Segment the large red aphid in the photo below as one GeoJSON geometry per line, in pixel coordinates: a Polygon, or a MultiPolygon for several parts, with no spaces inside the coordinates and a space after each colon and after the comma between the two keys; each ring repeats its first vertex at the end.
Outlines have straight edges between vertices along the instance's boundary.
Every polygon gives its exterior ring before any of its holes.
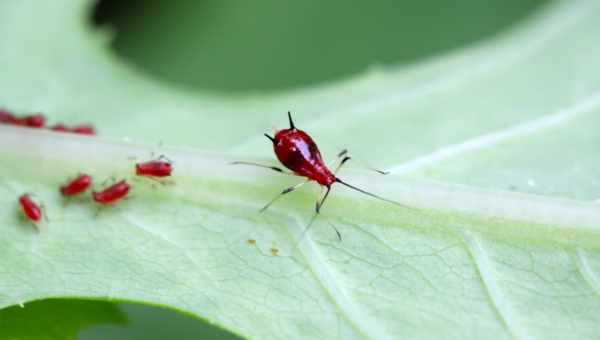
{"type": "Polygon", "coordinates": [[[158,159],[139,163],[135,165],[136,174],[141,176],[158,177],[167,177],[171,175],[173,168],[172,163],[161,156],[158,159]]]}
{"type": "Polygon", "coordinates": [[[87,190],[91,185],[93,180],[91,176],[86,174],[80,174],[75,178],[68,181],[60,187],[60,192],[65,196],[71,196],[79,194],[87,190]]]}
{"type": "Polygon", "coordinates": [[[101,204],[109,204],[114,203],[123,198],[129,193],[131,187],[125,180],[121,180],[106,188],[101,191],[97,192],[96,191],[92,192],[93,199],[97,202],[101,204]]]}
{"type": "Polygon", "coordinates": [[[24,194],[19,197],[19,203],[24,214],[33,222],[39,222],[42,217],[42,210],[39,205],[32,200],[29,194],[24,194]]]}
{"type": "MultiPolygon", "coordinates": [[[[294,174],[302,177],[306,177],[306,181],[285,189],[278,195],[261,209],[261,212],[265,210],[280,197],[297,189],[309,181],[314,181],[326,188],[326,193],[316,202],[316,211],[315,218],[319,213],[321,208],[327,198],[334,183],[339,183],[347,187],[372,197],[405,207],[402,204],[371,193],[349,184],[336,176],[336,172],[350,159],[345,150],[338,155],[341,159],[335,171],[331,171],[323,160],[320,152],[316,144],[310,136],[305,132],[296,128],[293,122],[290,111],[288,113],[290,128],[279,130],[273,138],[267,134],[264,135],[270,139],[273,144],[274,151],[279,161],[294,174]]],[[[234,162],[234,164],[241,164],[254,165],[269,168],[279,172],[285,172],[284,170],[277,167],[245,162],[234,162]]]]}

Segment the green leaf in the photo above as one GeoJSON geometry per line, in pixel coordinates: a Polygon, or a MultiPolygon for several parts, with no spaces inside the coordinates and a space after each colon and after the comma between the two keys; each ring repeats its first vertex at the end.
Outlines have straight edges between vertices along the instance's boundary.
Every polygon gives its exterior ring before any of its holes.
{"type": "Polygon", "coordinates": [[[120,310],[112,303],[96,301],[97,302],[73,300],[45,300],[33,302],[22,306],[16,306],[0,310],[0,339],[39,340],[53,340],[60,339],[64,340],[75,339],[80,330],[99,324],[112,323],[123,323],[125,320],[120,310]]]}
{"type": "Polygon", "coordinates": [[[117,298],[167,306],[188,312],[249,338],[558,338],[592,338],[600,332],[600,206],[594,202],[600,195],[598,144],[600,120],[599,3],[584,0],[553,3],[512,31],[486,43],[407,69],[379,69],[348,81],[280,94],[231,97],[183,92],[146,79],[107,53],[107,32],[91,31],[82,19],[89,3],[81,0],[63,7],[54,2],[19,1],[0,3],[0,64],[5,65],[0,101],[12,108],[50,112],[54,120],[77,121],[79,112],[86,112],[107,136],[126,136],[137,141],[96,139],[0,126],[0,227],[0,307],[53,296],[117,298]],[[297,126],[311,133],[328,156],[347,146],[353,155],[392,170],[390,177],[343,170],[341,176],[350,182],[412,207],[403,209],[336,187],[322,216],[298,245],[297,241],[312,213],[314,194],[302,190],[261,214],[256,211],[283,187],[299,179],[227,164],[233,160],[272,160],[272,150],[261,135],[272,122],[285,123],[284,111],[293,108],[297,126]],[[137,181],[131,199],[98,212],[88,199],[63,202],[56,189],[67,176],[84,170],[99,179],[131,175],[132,157],[147,158],[151,151],[169,156],[175,163],[175,186],[159,186],[150,181],[137,181]],[[25,191],[35,192],[46,205],[50,221],[36,230],[19,216],[15,197],[25,191]],[[339,243],[330,225],[340,230],[344,240],[339,243]],[[23,19],[35,9],[35,25],[23,19]],[[158,147],[159,140],[178,147],[158,147]]]}

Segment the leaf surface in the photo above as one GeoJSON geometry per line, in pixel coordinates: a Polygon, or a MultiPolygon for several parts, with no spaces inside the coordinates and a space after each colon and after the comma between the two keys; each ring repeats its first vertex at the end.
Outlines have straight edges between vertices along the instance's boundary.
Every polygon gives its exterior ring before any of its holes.
{"type": "Polygon", "coordinates": [[[512,31],[486,43],[407,69],[382,69],[344,82],[276,95],[259,94],[234,97],[186,93],[152,82],[108,54],[106,32],[90,31],[82,19],[90,3],[81,0],[68,6],[30,1],[0,3],[0,61],[6,66],[0,100],[12,108],[52,112],[53,119],[74,120],[84,111],[106,135],[136,140],[86,138],[0,126],[0,226],[0,307],[42,298],[79,296],[124,299],[168,306],[194,314],[250,338],[521,338],[592,338],[600,332],[600,204],[600,158],[598,154],[600,117],[599,6],[595,1],[554,2],[512,31]],[[295,178],[227,164],[234,160],[263,161],[273,157],[262,133],[273,122],[286,123],[283,113],[292,106],[297,126],[313,134],[328,157],[346,146],[357,157],[390,169],[393,175],[380,177],[346,169],[340,176],[357,185],[410,206],[405,210],[336,187],[323,215],[296,247],[296,242],[312,213],[314,194],[304,189],[261,214],[256,211],[284,186],[297,183],[295,178]],[[68,176],[84,170],[98,178],[131,176],[134,157],[145,158],[153,151],[167,156],[175,162],[175,185],[165,186],[137,180],[131,199],[98,212],[88,198],[64,203],[56,188],[68,176]],[[49,220],[37,231],[20,216],[15,202],[18,193],[33,191],[46,204],[49,220]],[[36,26],[18,19],[34,7],[40,14],[36,26]],[[343,234],[343,242],[336,240],[331,224],[343,234]],[[157,146],[160,140],[176,147],[157,146]]]}

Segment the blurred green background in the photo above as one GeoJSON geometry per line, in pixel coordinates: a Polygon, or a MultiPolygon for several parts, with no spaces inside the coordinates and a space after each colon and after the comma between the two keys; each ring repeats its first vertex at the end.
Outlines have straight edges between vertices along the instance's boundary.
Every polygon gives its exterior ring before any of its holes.
{"type": "Polygon", "coordinates": [[[498,33],[546,2],[541,0],[490,0],[422,1],[380,0],[347,2],[342,0],[321,1],[317,0],[290,1],[272,0],[255,1],[239,0],[180,0],[176,1],[142,0],[116,1],[102,1],[94,18],[97,23],[113,27],[117,34],[114,46],[117,53],[124,59],[158,78],[186,88],[234,91],[253,90],[278,90],[340,79],[378,65],[408,64],[476,42],[498,33]]]}
{"type": "MultiPolygon", "coordinates": [[[[320,1],[315,0],[293,1],[269,0],[260,1],[186,0],[173,1],[145,0],[106,0],[100,2],[91,15],[95,25],[112,28],[116,34],[113,46],[114,52],[127,63],[166,83],[194,90],[232,91],[279,90],[313,85],[345,78],[379,65],[407,65],[475,43],[506,30],[547,1],[537,0],[499,0],[415,1],[381,0],[348,2],[340,0],[320,1]]],[[[0,319],[10,316],[19,320],[44,320],[45,316],[67,319],[92,308],[116,309],[128,322],[91,326],[78,335],[79,340],[111,339],[115,340],[160,339],[238,339],[233,335],[193,318],[164,309],[142,305],[85,301],[68,305],[64,315],[54,307],[55,315],[41,312],[45,303],[56,305],[56,301],[44,301],[39,308],[0,310],[0,319]]]]}

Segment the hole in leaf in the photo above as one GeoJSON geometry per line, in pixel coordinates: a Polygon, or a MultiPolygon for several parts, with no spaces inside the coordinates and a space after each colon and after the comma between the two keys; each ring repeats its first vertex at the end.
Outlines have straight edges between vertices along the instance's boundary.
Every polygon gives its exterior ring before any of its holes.
{"type": "Polygon", "coordinates": [[[343,0],[322,1],[318,0],[292,1],[269,0],[256,2],[208,0],[184,0],[173,2],[154,0],[101,0],[92,17],[97,25],[109,25],[116,30],[117,36],[113,48],[119,56],[155,77],[176,85],[190,88],[229,91],[262,90],[278,90],[340,79],[362,72],[375,65],[390,65],[407,64],[476,42],[497,33],[523,18],[548,1],[538,0],[505,0],[413,1],[379,0],[348,3],[343,0]]]}

